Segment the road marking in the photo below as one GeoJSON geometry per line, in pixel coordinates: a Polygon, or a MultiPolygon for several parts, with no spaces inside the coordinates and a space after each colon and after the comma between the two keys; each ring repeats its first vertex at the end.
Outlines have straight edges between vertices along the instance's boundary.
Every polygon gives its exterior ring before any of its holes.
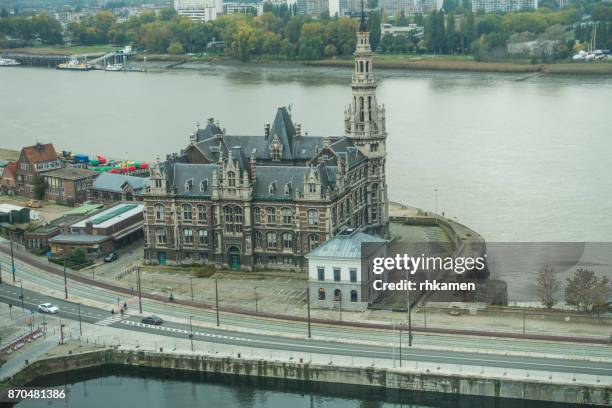
{"type": "Polygon", "coordinates": [[[114,315],[98,321],[94,324],[104,326],[109,326],[117,322],[119,322],[123,320],[128,317],[127,313],[122,315],[114,315]]]}

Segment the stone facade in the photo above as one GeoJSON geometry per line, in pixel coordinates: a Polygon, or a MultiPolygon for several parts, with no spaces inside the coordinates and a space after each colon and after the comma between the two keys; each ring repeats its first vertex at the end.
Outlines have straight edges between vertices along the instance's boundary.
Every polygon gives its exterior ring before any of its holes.
{"type": "Polygon", "coordinates": [[[228,267],[249,269],[260,266],[299,270],[305,267],[305,255],[347,227],[357,228],[383,237],[388,234],[387,192],[385,178],[386,138],[384,108],[376,103],[376,82],[372,69],[372,55],[364,20],[360,24],[352,85],[353,98],[345,113],[345,135],[336,137],[303,135],[301,125],[293,120],[288,109],[280,107],[272,124],[265,124],[263,136],[230,136],[211,118],[205,128],[199,128],[191,135],[189,145],[179,153],[171,155],[151,168],[150,187],[144,195],[145,211],[145,262],[152,263],[186,264],[210,262],[228,267]]]}

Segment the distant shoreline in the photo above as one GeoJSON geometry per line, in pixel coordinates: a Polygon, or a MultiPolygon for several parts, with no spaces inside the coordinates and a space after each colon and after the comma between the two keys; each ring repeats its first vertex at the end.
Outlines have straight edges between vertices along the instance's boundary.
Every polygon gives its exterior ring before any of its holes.
{"type": "MultiPolygon", "coordinates": [[[[375,59],[375,68],[412,71],[482,72],[487,73],[511,73],[565,75],[585,75],[612,76],[612,63],[605,62],[589,63],[572,63],[566,62],[543,64],[524,64],[512,62],[486,62],[450,57],[434,57],[428,56],[409,58],[382,55],[375,59]]],[[[239,61],[224,56],[214,55],[203,57],[194,57],[186,55],[152,54],[147,55],[141,54],[136,57],[140,63],[146,55],[148,62],[168,62],[167,70],[184,63],[192,63],[196,62],[225,64],[239,61]]],[[[319,67],[352,67],[354,62],[350,59],[335,58],[311,61],[291,60],[266,56],[256,56],[243,64],[280,63],[319,67]]],[[[86,54],[86,47],[78,47],[73,50],[68,48],[30,48],[2,49],[0,53],[16,53],[36,55],[47,55],[60,56],[78,52],[86,54]]],[[[101,53],[100,47],[91,48],[90,53],[101,53]]]]}

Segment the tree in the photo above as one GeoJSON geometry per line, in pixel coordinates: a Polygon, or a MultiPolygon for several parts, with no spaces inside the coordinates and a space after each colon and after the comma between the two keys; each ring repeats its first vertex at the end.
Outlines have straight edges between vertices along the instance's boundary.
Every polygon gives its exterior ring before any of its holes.
{"type": "Polygon", "coordinates": [[[72,267],[77,267],[77,268],[81,267],[88,262],[87,256],[83,250],[78,248],[73,250],[72,250],[69,256],[68,260],[72,267]]]}
{"type": "Polygon", "coordinates": [[[35,198],[39,200],[43,199],[45,195],[46,189],[46,184],[43,176],[39,174],[37,174],[33,177],[32,181],[33,185],[33,193],[35,198]]]}
{"type": "Polygon", "coordinates": [[[369,39],[372,50],[375,51],[377,50],[381,37],[381,26],[380,15],[378,11],[373,11],[369,13],[368,20],[369,39]]]}
{"type": "Polygon", "coordinates": [[[565,300],[567,304],[574,306],[579,310],[584,311],[591,311],[594,306],[599,308],[607,302],[609,280],[606,276],[598,279],[593,270],[589,270],[581,268],[575,272],[573,276],[567,279],[567,285],[565,289],[565,300]]]}
{"type": "Polygon", "coordinates": [[[9,16],[9,15],[8,11],[4,8],[0,11],[0,18],[8,18],[9,16]]]}
{"type": "Polygon", "coordinates": [[[557,301],[556,296],[560,288],[560,284],[555,275],[554,269],[548,265],[545,265],[538,274],[537,281],[537,285],[538,295],[543,305],[548,308],[552,308],[557,301]]]}
{"type": "Polygon", "coordinates": [[[180,42],[176,41],[174,41],[168,46],[167,51],[167,53],[173,55],[178,55],[183,54],[184,50],[183,51],[183,46],[180,42]]]}
{"type": "Polygon", "coordinates": [[[446,39],[446,47],[449,53],[454,53],[457,47],[457,35],[455,27],[455,17],[452,12],[447,15],[446,39]]]}

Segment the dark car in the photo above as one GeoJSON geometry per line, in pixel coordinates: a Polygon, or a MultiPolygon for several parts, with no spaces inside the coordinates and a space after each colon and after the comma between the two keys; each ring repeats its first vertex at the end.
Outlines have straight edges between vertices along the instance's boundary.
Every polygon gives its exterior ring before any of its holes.
{"type": "Polygon", "coordinates": [[[147,324],[156,325],[160,325],[163,323],[162,319],[156,316],[149,316],[142,319],[142,323],[147,324]]]}
{"type": "Polygon", "coordinates": [[[118,254],[115,252],[111,252],[104,257],[104,262],[110,262],[114,261],[118,259],[118,254]]]}

